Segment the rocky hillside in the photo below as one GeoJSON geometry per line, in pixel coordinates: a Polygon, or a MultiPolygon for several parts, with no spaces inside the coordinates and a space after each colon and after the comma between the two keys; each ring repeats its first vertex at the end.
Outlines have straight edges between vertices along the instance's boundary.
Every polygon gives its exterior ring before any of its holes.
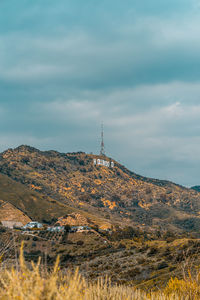
{"type": "MultiPolygon", "coordinates": [[[[128,170],[123,166],[116,162],[113,168],[94,165],[94,160],[100,157],[93,155],[89,155],[81,152],[77,153],[59,153],[55,151],[49,151],[43,152],[28,146],[21,146],[15,149],[10,149],[4,152],[0,156],[0,173],[8,176],[13,180],[25,185],[28,189],[51,198],[65,205],[106,218],[111,221],[127,224],[146,226],[153,228],[196,231],[200,230],[200,195],[197,191],[180,186],[170,182],[142,177],[128,170]]],[[[109,162],[111,158],[103,157],[103,159],[109,162]]]]}

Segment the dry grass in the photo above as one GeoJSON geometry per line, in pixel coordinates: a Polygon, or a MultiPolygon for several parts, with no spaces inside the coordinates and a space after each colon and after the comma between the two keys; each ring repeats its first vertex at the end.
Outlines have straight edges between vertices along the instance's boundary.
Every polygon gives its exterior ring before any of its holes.
{"type": "Polygon", "coordinates": [[[199,275],[193,279],[190,273],[185,280],[171,279],[164,291],[148,293],[129,287],[112,285],[109,279],[101,280],[95,283],[91,283],[87,281],[79,274],[78,270],[74,273],[64,275],[59,269],[59,259],[57,259],[54,268],[51,272],[44,272],[39,260],[37,264],[32,263],[32,267],[28,268],[26,265],[21,251],[19,266],[19,270],[12,268],[12,270],[2,270],[0,275],[0,300],[80,300],[134,300],[145,299],[154,300],[177,300],[186,299],[191,300],[196,299],[200,299],[199,275]]]}

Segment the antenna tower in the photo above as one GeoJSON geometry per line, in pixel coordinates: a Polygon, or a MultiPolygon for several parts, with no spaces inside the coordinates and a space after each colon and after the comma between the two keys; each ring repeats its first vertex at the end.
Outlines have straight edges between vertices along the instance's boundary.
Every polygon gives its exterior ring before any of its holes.
{"type": "Polygon", "coordinates": [[[105,152],[104,137],[104,129],[103,124],[102,122],[101,129],[101,147],[100,154],[101,156],[105,156],[105,152]]]}

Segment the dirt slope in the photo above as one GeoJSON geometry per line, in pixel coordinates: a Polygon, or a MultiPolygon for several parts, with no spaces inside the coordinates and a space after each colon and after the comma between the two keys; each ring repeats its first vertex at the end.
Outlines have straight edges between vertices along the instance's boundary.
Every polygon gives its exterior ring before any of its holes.
{"type": "Polygon", "coordinates": [[[9,203],[4,201],[0,200],[0,222],[3,221],[11,221],[20,222],[24,225],[31,221],[31,219],[21,211],[9,203]]]}

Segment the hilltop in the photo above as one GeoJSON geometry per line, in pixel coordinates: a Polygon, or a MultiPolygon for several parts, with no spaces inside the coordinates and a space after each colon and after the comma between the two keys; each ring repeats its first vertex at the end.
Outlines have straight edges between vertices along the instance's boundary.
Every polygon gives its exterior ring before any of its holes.
{"type": "Polygon", "coordinates": [[[12,180],[19,183],[33,193],[37,193],[38,197],[43,197],[40,201],[44,201],[44,197],[51,197],[50,203],[55,200],[57,205],[65,205],[72,210],[77,209],[83,213],[88,213],[106,219],[110,222],[124,225],[129,224],[146,228],[165,230],[169,229],[177,231],[198,231],[200,228],[200,220],[199,216],[200,208],[200,194],[195,190],[186,188],[171,182],[143,177],[129,170],[114,160],[114,168],[94,165],[94,159],[102,159],[110,161],[110,158],[80,152],[74,153],[60,153],[56,151],[41,151],[32,147],[23,145],[15,149],[10,149],[0,154],[0,173],[6,175],[12,180]]]}

